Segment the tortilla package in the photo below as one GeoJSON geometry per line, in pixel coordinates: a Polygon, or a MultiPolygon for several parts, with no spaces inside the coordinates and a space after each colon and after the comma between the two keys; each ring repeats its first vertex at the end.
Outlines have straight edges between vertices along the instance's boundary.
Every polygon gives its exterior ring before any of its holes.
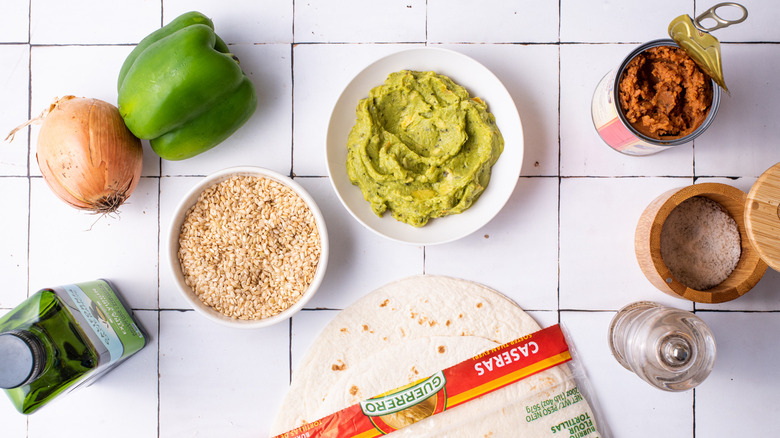
{"type": "Polygon", "coordinates": [[[397,281],[372,292],[341,312],[320,334],[293,375],[292,382],[270,434],[290,438],[302,436],[354,437],[373,437],[391,432],[398,437],[511,437],[606,437],[598,431],[596,418],[567,362],[571,360],[568,347],[558,325],[544,330],[522,309],[503,295],[477,283],[447,277],[423,275],[397,281]],[[545,353],[550,349],[549,358],[531,357],[515,363],[509,377],[486,371],[514,356],[521,357],[522,348],[516,345],[532,335],[547,340],[547,332],[561,333],[541,344],[545,353]],[[362,414],[369,414],[374,431],[358,430],[362,414]],[[486,377],[462,378],[458,370],[486,377]],[[414,400],[419,401],[398,407],[394,401],[414,400]],[[440,391],[422,394],[434,388],[437,382],[442,384],[440,391]],[[370,412],[390,408],[385,412],[370,412]]]}

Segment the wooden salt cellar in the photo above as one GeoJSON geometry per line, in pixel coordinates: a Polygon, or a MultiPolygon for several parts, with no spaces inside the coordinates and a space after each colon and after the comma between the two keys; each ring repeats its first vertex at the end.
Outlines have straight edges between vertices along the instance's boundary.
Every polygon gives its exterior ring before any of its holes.
{"type": "Polygon", "coordinates": [[[718,183],[702,183],[667,191],[651,202],[640,217],[635,234],[635,252],[642,272],[656,288],[673,296],[703,303],[719,303],[732,300],[743,295],[755,286],[765,273],[768,265],[780,271],[780,210],[778,204],[780,200],[780,162],[763,174],[752,188],[749,195],[734,187],[718,183]],[[660,241],[662,227],[672,210],[684,201],[695,196],[706,197],[720,204],[737,223],[741,240],[741,255],[736,267],[726,280],[709,290],[697,290],[686,286],[674,278],[661,256],[660,241]]]}

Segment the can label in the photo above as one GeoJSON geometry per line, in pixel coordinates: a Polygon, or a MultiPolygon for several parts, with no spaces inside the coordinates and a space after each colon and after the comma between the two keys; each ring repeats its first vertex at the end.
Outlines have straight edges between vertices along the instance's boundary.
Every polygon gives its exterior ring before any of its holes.
{"type": "Polygon", "coordinates": [[[639,138],[632,134],[621,121],[617,112],[617,105],[614,100],[614,87],[616,70],[613,70],[604,77],[597,86],[592,103],[592,115],[594,123],[599,134],[606,143],[618,151],[622,151],[639,141],[639,138]]]}
{"type": "Polygon", "coordinates": [[[648,143],[633,133],[620,118],[618,112],[618,104],[615,100],[615,86],[618,69],[614,69],[603,77],[595,89],[592,101],[592,116],[594,125],[600,136],[605,143],[617,151],[631,155],[649,155],[660,151],[668,147],[648,143]]]}

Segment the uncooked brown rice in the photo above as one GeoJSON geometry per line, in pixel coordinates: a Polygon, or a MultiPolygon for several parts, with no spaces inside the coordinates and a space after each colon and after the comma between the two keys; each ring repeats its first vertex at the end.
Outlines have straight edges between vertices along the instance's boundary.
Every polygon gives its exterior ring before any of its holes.
{"type": "Polygon", "coordinates": [[[320,257],[320,236],[313,214],[304,201],[291,188],[270,179],[252,176],[234,176],[205,190],[196,203],[187,213],[180,232],[178,256],[186,283],[204,303],[225,315],[239,319],[262,319],[278,314],[299,300],[313,280],[320,257]]]}

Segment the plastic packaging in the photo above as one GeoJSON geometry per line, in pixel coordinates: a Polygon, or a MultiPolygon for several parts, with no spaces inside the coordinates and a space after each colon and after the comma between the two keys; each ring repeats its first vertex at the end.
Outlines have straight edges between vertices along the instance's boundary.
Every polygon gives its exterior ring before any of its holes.
{"type": "Polygon", "coordinates": [[[369,438],[391,433],[396,437],[462,437],[489,436],[493,438],[518,437],[608,438],[583,369],[577,362],[575,352],[570,348],[563,330],[558,324],[480,354],[409,385],[374,397],[278,436],[282,438],[352,437],[369,438]]]}

